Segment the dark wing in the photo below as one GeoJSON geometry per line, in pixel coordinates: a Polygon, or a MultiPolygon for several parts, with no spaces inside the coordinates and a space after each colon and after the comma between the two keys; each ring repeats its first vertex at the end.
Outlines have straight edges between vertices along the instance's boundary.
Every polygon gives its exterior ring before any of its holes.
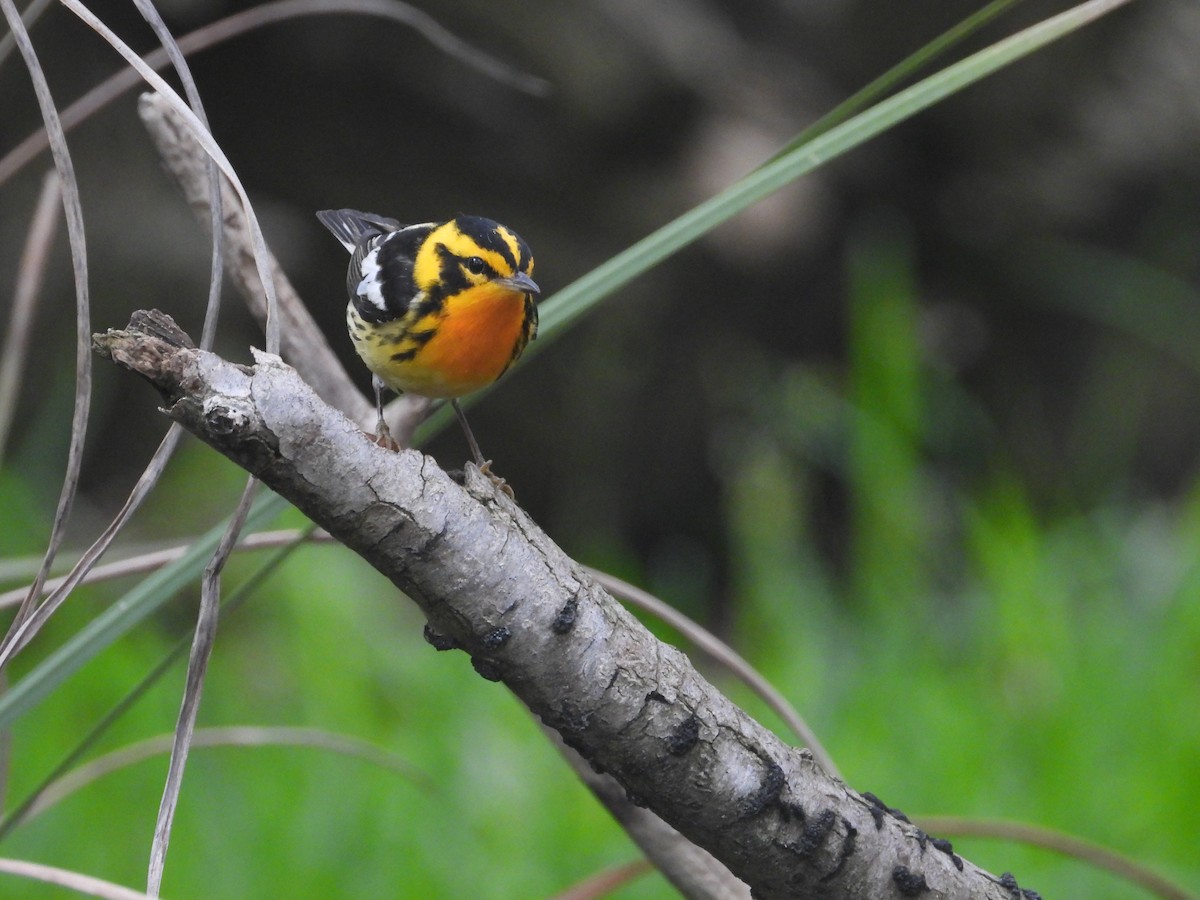
{"type": "Polygon", "coordinates": [[[406,226],[399,230],[367,237],[357,246],[352,254],[347,276],[347,286],[351,300],[361,317],[369,322],[376,323],[397,319],[410,313],[410,307],[419,295],[413,276],[416,256],[421,246],[437,225],[431,223],[406,226]]]}
{"type": "Polygon", "coordinates": [[[339,241],[349,252],[354,253],[359,246],[370,238],[397,231],[405,227],[398,220],[352,209],[338,209],[336,210],[323,210],[316,213],[318,219],[339,241]]]}

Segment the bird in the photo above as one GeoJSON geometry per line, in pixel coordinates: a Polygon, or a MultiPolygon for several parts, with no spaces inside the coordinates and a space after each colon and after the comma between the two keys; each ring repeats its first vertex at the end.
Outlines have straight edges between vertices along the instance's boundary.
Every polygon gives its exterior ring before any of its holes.
{"type": "Polygon", "coordinates": [[[532,278],[534,260],[528,244],[509,228],[485,217],[460,214],[445,222],[404,225],[395,219],[353,209],[318,210],[317,217],[351,255],[346,281],[348,293],[347,327],[356,351],[371,372],[377,412],[377,442],[397,450],[383,415],[384,389],[435,399],[449,399],[462,428],[477,468],[487,473],[488,466],[457,399],[494,382],[516,361],[537,333],[539,288],[532,278]]]}

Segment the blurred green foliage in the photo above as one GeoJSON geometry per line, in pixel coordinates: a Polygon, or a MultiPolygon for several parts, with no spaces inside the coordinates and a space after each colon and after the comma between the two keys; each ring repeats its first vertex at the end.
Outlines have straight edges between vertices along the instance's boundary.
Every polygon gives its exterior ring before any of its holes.
{"type": "MultiPolygon", "coordinates": [[[[1106,844],[1200,891],[1192,811],[1200,799],[1200,494],[1195,451],[1200,310],[1194,141],[1174,103],[1191,82],[1173,53],[1170,3],[1024,63],[826,171],[767,228],[749,216],[672,259],[517,374],[471,416],[529,509],[577,557],[646,586],[717,629],[805,713],[851,783],[906,811],[1031,821],[1106,844]]],[[[755,86],[753,114],[655,44],[657,33],[627,11],[617,38],[587,4],[517,23],[504,3],[439,9],[459,33],[502,35],[555,77],[561,93],[547,104],[505,96],[431,51],[374,26],[338,22],[257,36],[197,59],[201,85],[256,84],[212,104],[217,132],[262,200],[273,245],[309,297],[340,290],[342,256],[313,226],[310,209],[344,203],[401,215],[500,209],[538,248],[539,280],[555,289],[697,201],[726,139],[844,95],[952,17],[932,2],[889,23],[877,4],[850,4],[837,16],[728,4],[722,77],[755,86]],[[389,116],[345,118],[366,77],[389,116]]],[[[166,868],[165,897],[539,897],[637,854],[502,687],[481,681],[461,653],[436,654],[421,638],[421,617],[377,574],[339,547],[304,547],[222,623],[200,722],[311,725],[361,736],[409,761],[427,781],[309,748],[195,749],[166,868]]],[[[79,132],[97,268],[97,327],[122,324],[130,308],[161,298],[188,325],[207,270],[193,224],[168,188],[149,201],[129,170],[155,167],[135,126],[79,132]]],[[[142,884],[166,759],[111,774],[16,831],[0,851],[134,885],[142,884]]],[[[196,591],[187,590],[26,715],[12,734],[9,808],[192,626],[196,591]]],[[[46,365],[26,392],[19,433],[0,473],[0,554],[4,565],[39,551],[58,483],[71,376],[46,365]]],[[[124,493],[162,426],[149,391],[101,367],[91,456],[72,542],[88,537],[124,493]]],[[[128,551],[201,533],[228,513],[244,482],[239,470],[188,440],[125,540],[128,551]]],[[[1042,851],[974,839],[955,848],[994,873],[1009,870],[1046,896],[1131,897],[1127,884],[1042,851]]],[[[131,587],[133,580],[79,591],[12,671],[16,680],[131,587]]],[[[183,680],[178,667],[102,740],[106,751],[173,728],[183,680]]],[[[70,359],[62,316],[41,316],[44,359],[70,359]]],[[[238,358],[255,333],[239,312],[228,312],[221,351],[238,358]]],[[[0,234],[15,246],[24,226],[18,182],[0,219],[0,234]]],[[[756,716],[775,724],[757,699],[704,661],[709,674],[756,716]]],[[[0,897],[59,897],[63,892],[3,876],[0,897]]],[[[71,50],[67,75],[89,86],[103,66],[71,50]]],[[[626,899],[672,894],[652,875],[615,894],[626,899]]],[[[264,554],[231,563],[227,586],[248,578],[264,554]]],[[[342,301],[313,307],[338,334],[342,301]]],[[[440,459],[462,454],[456,434],[435,445],[440,459]]]]}
{"type": "MultiPolygon", "coordinates": [[[[778,373],[753,415],[724,437],[721,493],[736,614],[727,637],[804,711],[852,783],[913,815],[936,813],[1015,819],[1053,827],[1106,844],[1195,886],[1199,878],[1187,821],[1200,792],[1199,747],[1200,605],[1196,501],[1154,505],[1113,498],[1087,509],[1046,512],[1000,461],[969,485],[949,485],[930,463],[937,411],[918,334],[920,313],[910,242],[896,222],[861,229],[847,251],[852,365],[837,384],[780,359],[760,361],[778,373]],[[832,459],[851,497],[845,562],[840,567],[820,548],[813,485],[832,459]]],[[[194,750],[163,887],[170,897],[327,896],[547,896],[599,869],[633,858],[635,850],[564,766],[528,715],[501,687],[481,681],[461,653],[437,654],[420,639],[421,617],[377,573],[336,545],[302,548],[257,591],[253,601],[224,620],[204,699],[201,724],[305,724],[355,734],[390,750],[428,776],[428,785],[355,760],[299,747],[194,750]]],[[[106,777],[14,833],[3,854],[45,860],[127,884],[140,883],[166,760],[161,758],[106,777]]],[[[12,797],[19,797],[186,627],[196,597],[186,591],[178,607],[121,641],[20,722],[13,737],[12,797]]],[[[994,872],[1011,871],[1047,896],[1128,897],[1128,885],[1045,852],[979,840],[959,842],[959,851],[994,872]]],[[[182,681],[178,668],[103,741],[106,750],[172,726],[182,681]]],[[[50,647],[86,622],[120,585],[81,590],[39,642],[50,647]]],[[[670,896],[656,875],[620,891],[621,898],[670,896]]],[[[713,675],[752,712],[772,722],[757,700],[717,671],[713,675]]],[[[8,881],[4,896],[50,897],[56,892],[8,881]]],[[[667,567],[658,587],[668,596],[688,579],[667,567]]],[[[257,565],[254,555],[236,561],[227,579],[234,584],[257,565]]],[[[151,503],[177,503],[178,483],[151,503]]],[[[206,477],[188,463],[176,477],[206,477]]],[[[20,528],[7,518],[5,544],[20,528]]],[[[6,484],[5,505],[20,494],[6,484]]]]}
{"type": "MultiPolygon", "coordinates": [[[[1154,505],[1113,496],[1086,508],[1043,511],[1003,461],[993,461],[971,485],[950,485],[932,464],[939,413],[927,384],[937,380],[919,350],[919,312],[907,238],[902,234],[856,242],[849,253],[852,348],[838,433],[846,453],[839,464],[851,497],[848,565],[839,572],[812,545],[812,470],[797,462],[787,427],[761,421],[727,484],[729,523],[737,538],[738,645],[805,709],[851,783],[915,814],[939,811],[1040,823],[1108,845],[1196,886],[1192,829],[1174,827],[1200,795],[1200,706],[1195,702],[1200,664],[1200,542],[1192,501],[1154,505]]],[[[1047,896],[1128,897],[1130,886],[1047,853],[993,842],[963,841],[961,851],[993,872],[1009,870],[1047,896]]],[[[1127,293],[1126,302],[1154,309],[1156,297],[1127,293]]],[[[771,419],[806,419],[801,406],[771,419]]]]}

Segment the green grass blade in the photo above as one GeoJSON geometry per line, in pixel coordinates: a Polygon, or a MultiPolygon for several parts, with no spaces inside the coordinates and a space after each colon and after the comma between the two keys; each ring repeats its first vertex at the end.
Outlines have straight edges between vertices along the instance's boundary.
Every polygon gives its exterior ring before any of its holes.
{"type": "MultiPolygon", "coordinates": [[[[851,106],[861,103],[869,90],[872,96],[891,86],[946,48],[941,41],[955,42],[1000,13],[1012,0],[997,0],[915,55],[918,64],[910,67],[913,56],[822,118],[808,132],[827,128],[803,144],[784,151],[718,195],[698,205],[574,281],[539,306],[539,341],[532,342],[521,359],[524,365],[552,342],[545,339],[570,326],[605,298],[706,233],[787,184],[953,94],[1125,4],[1131,0],[1091,0],[995,44],[927,78],[837,126],[830,124],[851,106]]],[[[423,422],[413,437],[417,447],[448,426],[452,415],[448,404],[423,422]]],[[[489,393],[491,386],[461,400],[468,409],[489,393]]]]}
{"type": "Polygon", "coordinates": [[[879,97],[886,95],[895,87],[989,23],[1022,0],[994,0],[936,38],[879,76],[824,115],[786,144],[771,160],[778,159],[838,125],[879,97]]]}
{"type": "Polygon", "coordinates": [[[1200,345],[1200,291],[1186,280],[1154,266],[1081,244],[1040,240],[1033,245],[1020,248],[1013,258],[1019,261],[1018,273],[1024,286],[1036,291],[1037,303],[1051,304],[1101,326],[1123,333],[1171,357],[1184,367],[1200,375],[1200,360],[1195,349],[1200,345]]]}
{"type": "Polygon", "coordinates": [[[1090,0],[974,54],[925,79],[757,169],[721,193],[705,201],[570,284],[540,307],[542,333],[550,334],[571,324],[599,301],[709,231],[785,185],[955,93],[1031,53],[1071,33],[1131,0],[1090,0]]]}
{"type": "Polygon", "coordinates": [[[853,528],[851,540],[851,584],[864,610],[884,618],[902,617],[896,628],[913,619],[914,606],[894,603],[894,597],[921,598],[929,596],[930,531],[925,501],[932,491],[924,481],[923,456],[926,394],[921,359],[914,253],[906,231],[885,219],[861,223],[850,238],[847,267],[851,410],[847,432],[847,470],[853,528]]]}
{"type": "MultiPolygon", "coordinates": [[[[7,728],[25,712],[34,707],[88,662],[168,601],[178,590],[199,577],[227,527],[223,523],[205,534],[178,560],[146,578],[36,666],[0,698],[0,729],[7,728]]],[[[258,529],[288,506],[286,501],[271,492],[256,501],[247,519],[246,530],[258,529]]]]}

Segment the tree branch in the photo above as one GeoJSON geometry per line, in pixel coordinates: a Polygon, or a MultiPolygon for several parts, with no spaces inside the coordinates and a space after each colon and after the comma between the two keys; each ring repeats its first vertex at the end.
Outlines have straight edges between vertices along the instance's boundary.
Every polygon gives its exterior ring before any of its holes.
{"type": "MultiPolygon", "coordinates": [[[[322,398],[360,423],[373,422],[374,408],[354,384],[273,255],[269,260],[281,320],[280,355],[297,368],[322,398]]],[[[208,157],[178,112],[157,93],[146,93],[139,97],[138,112],[159,153],[164,166],[177,183],[202,227],[210,229],[208,157]]],[[[225,262],[229,277],[260,325],[265,325],[267,311],[247,220],[239,198],[226,177],[221,175],[225,262]]],[[[430,412],[433,401],[416,395],[403,395],[389,404],[386,413],[393,437],[405,446],[411,445],[413,433],[430,412]]],[[[342,290],[342,278],[331,282],[336,290],[342,290]]],[[[338,292],[339,306],[344,303],[344,295],[338,292]]]]}
{"type": "Polygon", "coordinates": [[[439,649],[462,648],[485,680],[501,681],[595,768],[611,775],[633,799],[712,854],[762,897],[964,896],[1010,900],[1009,885],[956,856],[872,798],[866,798],[821,771],[808,752],[786,746],[703,679],[681,652],[658,641],[549,539],[526,514],[470,465],[461,486],[417,450],[390,453],[369,441],[347,418],[324,403],[279,357],[255,352],[255,366],[237,365],[190,346],[190,340],[162,312],[136,313],[128,329],[95,336],[97,351],[148,379],[163,394],[168,415],[282,495],[384,574],[419,605],[429,619],[427,638],[439,649]]]}

